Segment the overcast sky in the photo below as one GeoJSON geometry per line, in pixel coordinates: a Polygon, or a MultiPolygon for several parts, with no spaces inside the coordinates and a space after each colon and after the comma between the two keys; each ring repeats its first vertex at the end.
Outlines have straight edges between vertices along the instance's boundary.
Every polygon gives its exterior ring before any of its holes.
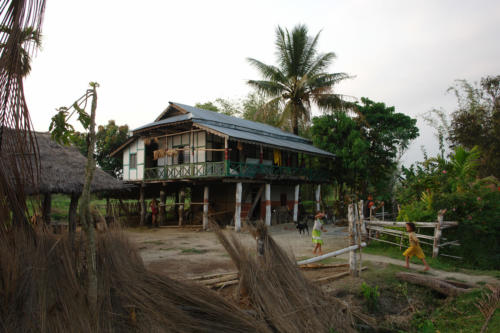
{"type": "MultiPolygon", "coordinates": [[[[500,74],[500,1],[402,1],[313,1],[207,1],[47,0],[42,47],[33,60],[31,75],[26,79],[25,90],[35,130],[46,131],[57,106],[68,106],[85,91],[90,81],[100,82],[97,116],[97,124],[105,124],[111,118],[119,124],[128,124],[132,129],[151,121],[172,101],[193,105],[218,98],[239,99],[251,91],[245,80],[259,78],[257,73],[244,59],[252,57],[273,65],[275,28],[279,25],[290,29],[298,23],[307,24],[312,35],[322,30],[319,46],[321,52],[335,52],[338,57],[329,71],[348,73],[356,77],[336,87],[336,92],[359,98],[363,96],[395,106],[397,111],[415,117],[435,107],[442,107],[450,112],[455,105],[455,99],[445,91],[457,79],[478,80],[483,76],[500,74]]],[[[405,164],[422,158],[420,146],[424,145],[430,154],[437,152],[437,144],[432,131],[419,119],[420,137],[412,145],[404,157],[405,164]]]]}

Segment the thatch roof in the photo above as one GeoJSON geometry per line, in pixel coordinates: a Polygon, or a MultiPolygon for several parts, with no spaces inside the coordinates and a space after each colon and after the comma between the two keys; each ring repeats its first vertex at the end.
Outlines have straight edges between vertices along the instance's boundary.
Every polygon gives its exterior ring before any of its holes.
{"type": "MultiPolygon", "coordinates": [[[[39,190],[33,190],[32,193],[57,193],[70,194],[82,192],[85,179],[86,158],[81,154],[77,148],[63,146],[51,139],[50,134],[37,132],[36,137],[39,149],[41,169],[40,171],[39,190]]],[[[101,169],[97,167],[94,174],[91,189],[92,192],[113,192],[125,190],[131,187],[121,181],[108,174],[101,169]]]]}

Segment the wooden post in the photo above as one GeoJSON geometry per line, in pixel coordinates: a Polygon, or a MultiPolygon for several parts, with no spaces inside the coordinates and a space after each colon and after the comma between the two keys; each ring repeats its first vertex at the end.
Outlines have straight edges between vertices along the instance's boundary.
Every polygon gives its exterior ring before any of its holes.
{"type": "Polygon", "coordinates": [[[145,193],[145,184],[141,184],[140,189],[139,204],[140,202],[140,226],[144,226],[145,225],[146,217],[146,212],[145,193]]]}
{"type": "Polygon", "coordinates": [[[434,233],[433,252],[432,257],[434,258],[438,257],[439,253],[440,237],[441,239],[442,231],[443,217],[446,210],[440,210],[438,213],[438,218],[434,233]]]}
{"type": "Polygon", "coordinates": [[[203,230],[207,230],[208,228],[208,219],[209,199],[209,187],[205,185],[204,190],[203,209],[203,230]]]}
{"type": "Polygon", "coordinates": [[[259,189],[250,209],[248,212],[248,219],[252,219],[251,218],[255,209],[257,205],[257,204],[262,196],[263,191],[265,186],[261,186],[259,189]]]}
{"type": "Polygon", "coordinates": [[[224,159],[225,175],[229,175],[230,172],[229,159],[228,142],[228,138],[226,137],[225,136],[224,147],[224,159]]]}
{"type": "MultiPolygon", "coordinates": [[[[356,220],[354,208],[354,204],[349,204],[348,209],[348,217],[349,245],[351,246],[356,245],[356,225],[355,227],[356,220]]],[[[357,263],[357,257],[355,251],[349,251],[349,268],[351,276],[356,277],[358,276],[357,263]]]]}
{"type": "Polygon", "coordinates": [[[271,224],[271,184],[265,184],[265,209],[266,207],[265,224],[268,226],[272,225],[271,224]]]}
{"type": "Polygon", "coordinates": [[[293,214],[293,221],[294,223],[298,223],[298,212],[299,194],[300,186],[298,183],[295,187],[294,199],[293,214]]]}
{"type": "Polygon", "coordinates": [[[80,195],[79,193],[72,193],[71,198],[68,215],[68,233],[71,245],[74,247],[75,243],[76,226],[77,222],[77,213],[78,203],[80,195]]]}
{"type": "Polygon", "coordinates": [[[363,241],[367,241],[368,236],[367,235],[367,231],[364,216],[364,201],[362,200],[360,200],[358,204],[358,209],[360,221],[361,225],[360,224],[361,230],[361,237],[363,241]]]}
{"type": "Polygon", "coordinates": [[[166,225],[166,196],[165,191],[161,190],[160,192],[159,211],[158,220],[159,218],[158,225],[166,225]]]}
{"type": "Polygon", "coordinates": [[[315,194],[316,206],[316,213],[320,212],[321,208],[320,206],[321,192],[321,186],[319,183],[316,188],[315,194]]]}
{"type": "Polygon", "coordinates": [[[179,192],[179,205],[178,209],[179,215],[179,221],[178,225],[181,226],[183,225],[184,210],[185,196],[185,189],[183,188],[181,188],[179,192]]]}
{"type": "Polygon", "coordinates": [[[42,212],[42,216],[43,220],[46,225],[50,225],[51,221],[51,193],[46,193],[44,196],[43,201],[42,212]]]}
{"type": "Polygon", "coordinates": [[[242,184],[243,183],[239,182],[236,185],[236,197],[234,221],[235,221],[235,231],[239,232],[240,230],[241,232],[241,210],[242,190],[242,184]]]}

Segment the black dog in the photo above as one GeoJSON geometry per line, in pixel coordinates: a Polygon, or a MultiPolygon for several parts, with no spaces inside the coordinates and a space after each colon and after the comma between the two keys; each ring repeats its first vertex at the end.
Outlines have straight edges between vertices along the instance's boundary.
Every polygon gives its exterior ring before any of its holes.
{"type": "Polygon", "coordinates": [[[307,222],[301,223],[299,221],[296,227],[298,229],[299,235],[303,233],[304,233],[304,235],[306,230],[308,235],[309,235],[309,231],[307,222]]]}

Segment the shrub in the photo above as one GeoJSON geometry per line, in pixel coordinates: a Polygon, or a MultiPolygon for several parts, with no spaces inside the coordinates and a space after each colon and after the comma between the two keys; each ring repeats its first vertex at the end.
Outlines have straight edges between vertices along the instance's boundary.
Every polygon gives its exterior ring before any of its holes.
{"type": "Polygon", "coordinates": [[[378,290],[378,286],[372,287],[367,284],[364,281],[361,286],[361,293],[365,300],[367,307],[370,311],[374,311],[377,309],[378,305],[378,301],[380,294],[378,290]]]}

